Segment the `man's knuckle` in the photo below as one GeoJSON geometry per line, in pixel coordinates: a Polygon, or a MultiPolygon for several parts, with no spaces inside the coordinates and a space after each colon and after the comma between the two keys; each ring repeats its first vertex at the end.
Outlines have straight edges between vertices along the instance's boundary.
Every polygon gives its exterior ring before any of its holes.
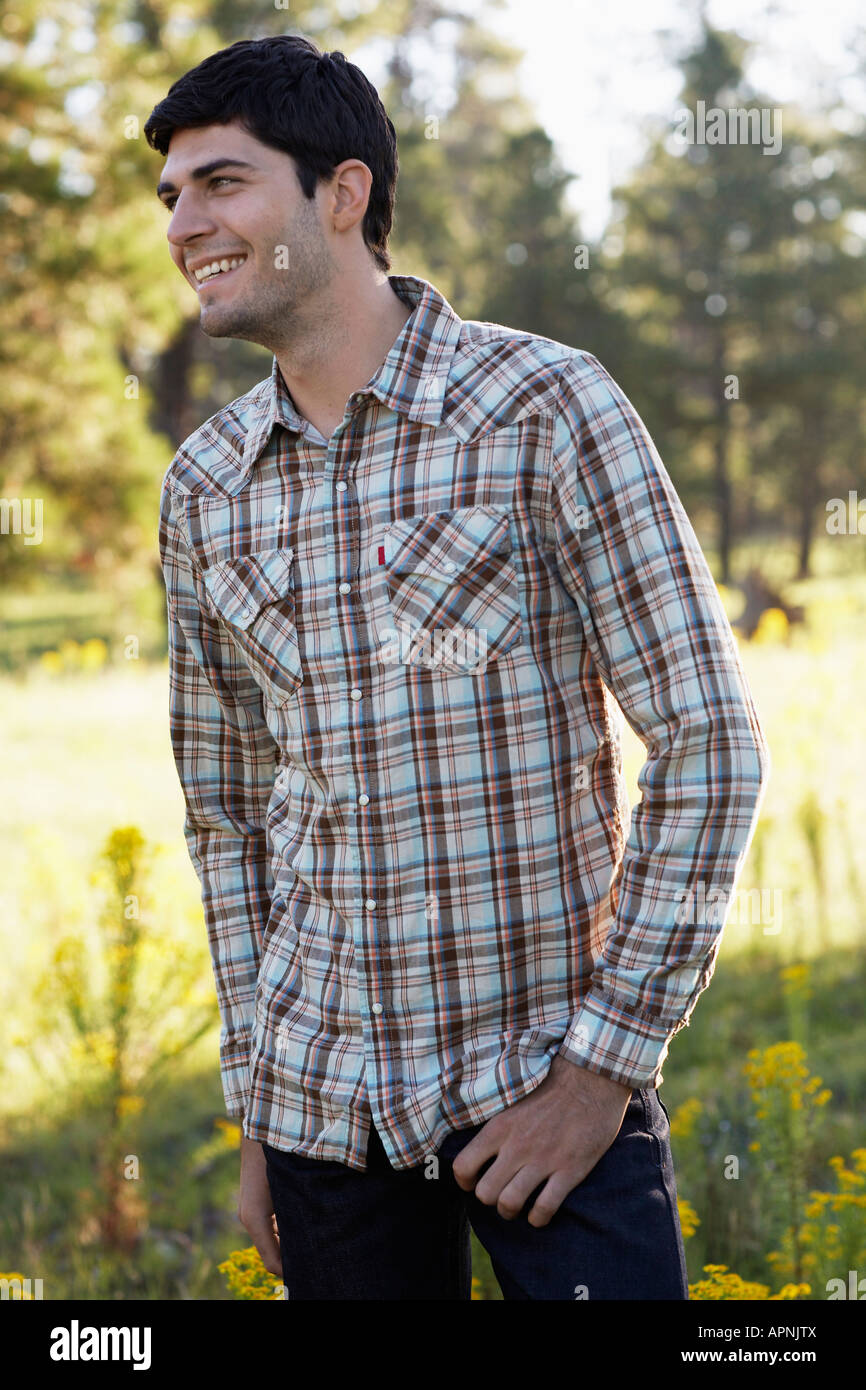
{"type": "Polygon", "coordinates": [[[542,1220],[550,1220],[550,1216],[555,1216],[563,1201],[555,1197],[541,1198],[540,1196],[532,1209],[536,1216],[541,1216],[542,1220]]]}

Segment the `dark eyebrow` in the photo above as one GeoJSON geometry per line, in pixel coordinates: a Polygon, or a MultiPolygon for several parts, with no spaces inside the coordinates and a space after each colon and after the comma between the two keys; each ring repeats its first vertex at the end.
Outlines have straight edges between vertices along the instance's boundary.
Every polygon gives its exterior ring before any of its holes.
{"type": "MultiPolygon", "coordinates": [[[[190,176],[192,181],[202,180],[215,171],[225,167],[234,167],[252,169],[258,167],[253,164],[243,160],[228,158],[221,158],[193,169],[190,176]]],[[[164,193],[177,192],[176,186],[169,181],[163,181],[158,184],[156,191],[157,197],[161,198],[164,193]]]]}

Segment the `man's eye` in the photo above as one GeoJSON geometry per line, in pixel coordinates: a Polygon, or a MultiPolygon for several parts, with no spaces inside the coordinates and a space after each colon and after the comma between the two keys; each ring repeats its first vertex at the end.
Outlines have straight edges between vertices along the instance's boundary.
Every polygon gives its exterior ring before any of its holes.
{"type": "MultiPolygon", "coordinates": [[[[215,175],[209,181],[209,187],[220,182],[237,182],[238,180],[230,176],[220,175],[215,175]]],[[[173,195],[163,200],[164,206],[169,212],[173,211],[177,200],[177,196],[173,195]]]]}

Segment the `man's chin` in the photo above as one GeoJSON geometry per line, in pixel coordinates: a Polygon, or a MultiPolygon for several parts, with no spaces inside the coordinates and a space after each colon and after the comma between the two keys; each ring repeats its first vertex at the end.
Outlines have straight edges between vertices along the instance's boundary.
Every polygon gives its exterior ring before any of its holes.
{"type": "Polygon", "coordinates": [[[200,317],[200,328],[207,335],[216,338],[232,337],[256,340],[254,336],[254,325],[247,315],[220,309],[215,306],[202,306],[200,317]]]}

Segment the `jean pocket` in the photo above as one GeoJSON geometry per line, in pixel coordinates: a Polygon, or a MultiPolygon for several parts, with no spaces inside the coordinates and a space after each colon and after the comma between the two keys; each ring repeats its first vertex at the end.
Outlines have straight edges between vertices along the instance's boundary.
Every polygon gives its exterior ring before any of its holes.
{"type": "Polygon", "coordinates": [[[312,1157],[291,1151],[276,1149],[264,1142],[262,1145],[269,1167],[278,1174],[290,1172],[322,1173],[345,1170],[347,1166],[336,1160],[312,1157]]]}
{"type": "Polygon", "coordinates": [[[670,1130],[667,1112],[655,1088],[646,1088],[641,1091],[646,1131],[652,1138],[659,1168],[664,1170],[668,1167],[670,1159],[669,1136],[670,1130]]]}

